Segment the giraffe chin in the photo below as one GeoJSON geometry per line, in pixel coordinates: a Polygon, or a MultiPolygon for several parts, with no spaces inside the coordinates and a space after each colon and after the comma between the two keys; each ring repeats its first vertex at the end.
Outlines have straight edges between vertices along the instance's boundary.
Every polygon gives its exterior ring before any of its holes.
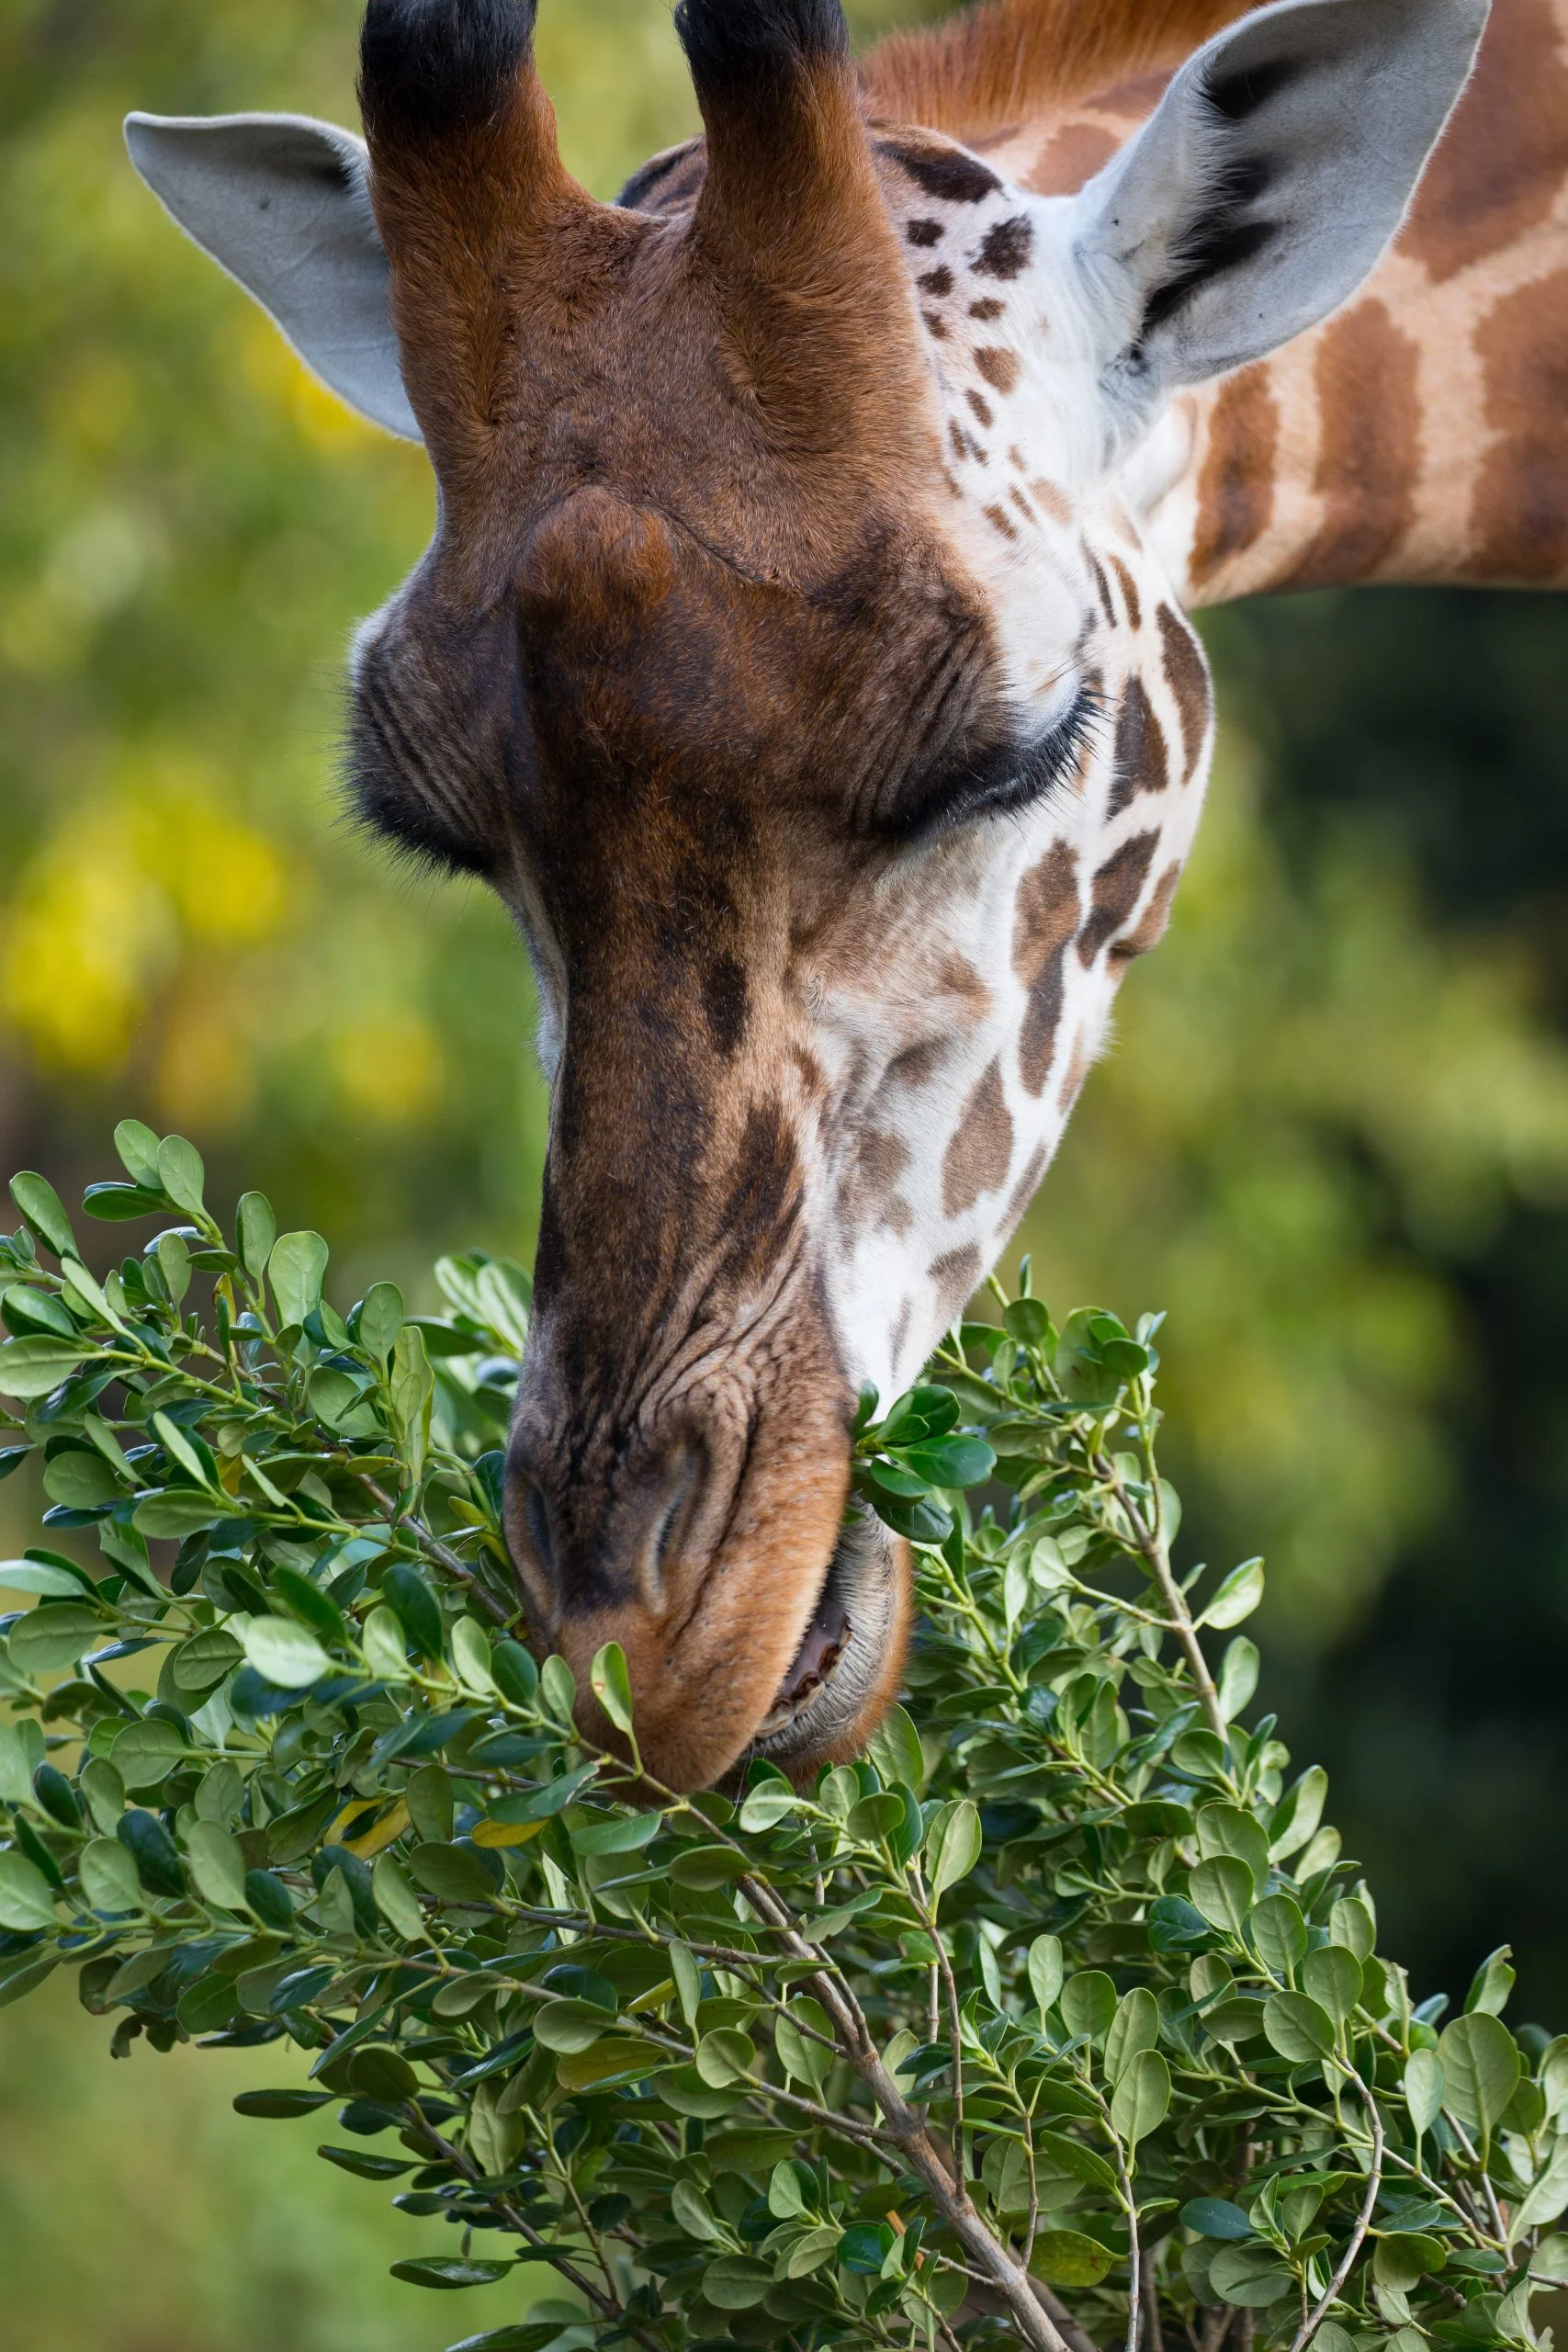
{"type": "Polygon", "coordinates": [[[802,1784],[823,1764],[845,1760],[861,1752],[896,1696],[908,1645],[910,1609],[908,1546],[872,1514],[855,1503],[831,1556],[811,1619],[773,1704],[730,1778],[739,1781],[751,1760],[767,1760],[802,1784]]]}

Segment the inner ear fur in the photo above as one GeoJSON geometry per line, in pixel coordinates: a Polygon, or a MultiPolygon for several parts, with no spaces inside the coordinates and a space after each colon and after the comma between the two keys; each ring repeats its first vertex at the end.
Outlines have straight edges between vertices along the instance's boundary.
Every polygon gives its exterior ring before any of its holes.
{"type": "Polygon", "coordinates": [[[1212,40],[1182,67],[1147,125],[1075,200],[1074,256],[1101,332],[1104,385],[1114,410],[1135,423],[1166,389],[1203,380],[1262,356],[1337,309],[1371,272],[1400,224],[1422,170],[1466,81],[1486,17],[1486,0],[1282,0],[1212,40]]]}

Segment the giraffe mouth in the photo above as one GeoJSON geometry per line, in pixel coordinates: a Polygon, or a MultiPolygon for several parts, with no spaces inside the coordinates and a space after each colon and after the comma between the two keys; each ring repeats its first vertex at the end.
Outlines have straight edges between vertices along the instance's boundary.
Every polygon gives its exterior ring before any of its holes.
{"type": "Polygon", "coordinates": [[[884,1679],[897,1616],[896,1542],[874,1516],[855,1507],[831,1555],[803,1639],[748,1752],[786,1769],[804,1769],[831,1747],[840,1747],[884,1679]]]}

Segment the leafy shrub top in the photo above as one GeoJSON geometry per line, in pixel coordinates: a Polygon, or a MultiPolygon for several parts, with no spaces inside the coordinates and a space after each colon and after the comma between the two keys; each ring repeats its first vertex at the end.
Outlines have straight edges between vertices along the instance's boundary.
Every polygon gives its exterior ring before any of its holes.
{"type": "Polygon", "coordinates": [[[0,1569],[17,1612],[0,1620],[0,2005],[69,1965],[113,2044],[299,2045],[316,2087],[255,2090],[237,2104],[264,2118],[324,2114],[323,2157],[454,2225],[453,2254],[396,2266],[414,2284],[457,2289],[543,2256],[571,2297],[469,2344],[505,2352],[591,2341],[659,2348],[1028,2343],[1055,2351],[1262,2341],[1285,2352],[1529,2346],[1531,2286],[1568,2268],[1568,2040],[1502,2023],[1513,1972],[1494,1953],[1453,2018],[1378,1950],[1374,1903],[1324,1818],[1325,1772],[1291,1773],[1270,1718],[1245,1729],[1258,1656],[1238,1626],[1262,1594],[1261,1564],[1243,1563],[1207,1592],[1171,1565],[1179,1506],[1156,1465],[1155,1327],[1085,1309],[1057,1330],[1028,1293],[949,1339],[921,1386],[857,1426],[858,1495],[912,1539],[921,1620],[908,1693],[863,1759],[800,1789],[757,1762],[723,1792],[679,1796],[641,1776],[623,1660],[602,1652],[593,1688],[626,1747],[613,1756],[581,1736],[564,1661],[531,1656],[499,1523],[501,1450],[529,1303],[521,1270],[477,1253],[437,1268],[448,1313],[414,1318],[384,1283],[341,1317],[324,1295],[327,1248],[247,1193],[228,1236],[208,1211],[193,1148],[128,1123],[116,1133],[128,1181],[89,1190],[90,1214],[174,1220],[100,1284],[48,1183],[15,1179],[23,1228],[1,1243],[0,1476],[40,1452],[51,1525],[96,1534],[99,1566],[41,1545],[0,1569]],[[1229,1635],[1213,1674],[1203,1635],[1229,1635]]]}

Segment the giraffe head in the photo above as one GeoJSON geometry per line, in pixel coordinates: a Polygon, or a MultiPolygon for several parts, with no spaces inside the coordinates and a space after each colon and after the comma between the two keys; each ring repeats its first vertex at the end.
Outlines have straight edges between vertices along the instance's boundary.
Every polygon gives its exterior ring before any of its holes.
{"type": "Polygon", "coordinates": [[[1288,0],[1219,37],[1179,71],[1144,130],[1077,197],[1031,197],[947,138],[863,119],[837,0],[684,0],[678,15],[706,137],[647,166],[615,206],[593,202],[562,168],[520,0],[370,0],[361,75],[367,141],[290,117],[130,122],[132,156],[180,220],[264,301],[325,379],[389,427],[424,439],[440,489],[436,537],[412,577],[357,639],[352,770],[366,816],[416,854],[486,876],[514,912],[536,969],[553,1106],[531,1337],[509,1455],[509,1532],[534,1625],[580,1669],[609,1637],[626,1650],[645,1755],[663,1779],[694,1786],[760,1751],[799,1771],[857,1747],[894,1693],[905,1636],[907,1566],[881,1529],[844,1514],[856,1390],[902,1386],[1004,1244],[1054,1149],[1129,960],[1158,938],[1199,810],[1211,728],[1206,670],[1138,520],[1170,457],[1172,392],[1262,355],[1337,305],[1379,258],[1469,67],[1483,0],[1288,0]]]}

